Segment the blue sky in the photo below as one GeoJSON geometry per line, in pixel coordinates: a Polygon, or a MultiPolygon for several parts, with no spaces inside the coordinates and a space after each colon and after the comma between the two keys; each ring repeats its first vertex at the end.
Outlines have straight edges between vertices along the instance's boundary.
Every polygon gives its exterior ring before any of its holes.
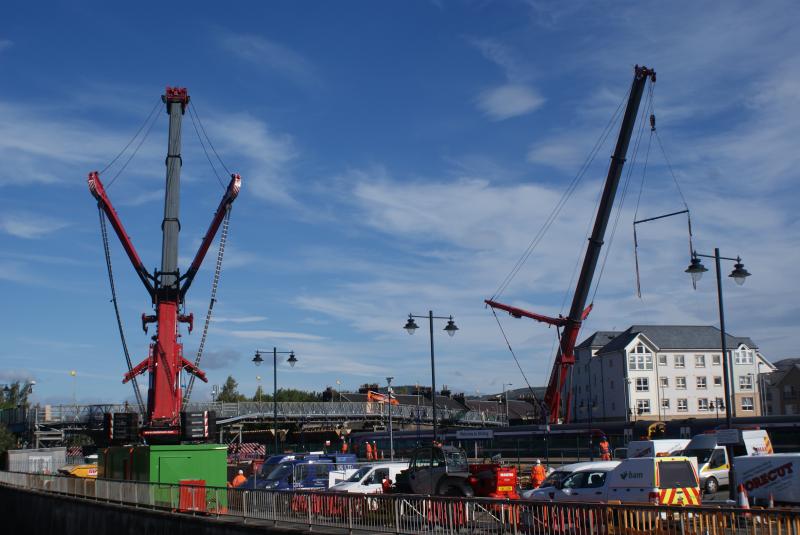
{"type": "MultiPolygon", "coordinates": [[[[461,331],[449,340],[436,324],[437,383],[466,393],[499,391],[503,382],[524,385],[491,314],[482,306],[513,265],[573,177],[630,84],[634,63],[647,64],[659,72],[653,101],[660,135],[692,211],[697,249],[741,256],[753,275],[742,288],[724,281],[729,331],[755,339],[769,359],[795,356],[798,309],[798,134],[800,94],[800,11],[794,2],[446,2],[251,2],[181,6],[56,2],[46,9],[23,2],[5,3],[0,24],[0,280],[5,305],[0,324],[0,380],[36,378],[38,401],[56,402],[76,396],[80,401],[123,400],[132,392],[118,382],[125,368],[109,297],[96,208],[84,181],[89,170],[101,169],[129,140],[167,85],[186,86],[212,140],[228,166],[243,175],[243,190],[233,209],[229,242],[204,366],[214,384],[233,374],[250,395],[268,366],[256,371],[250,361],[255,348],[297,351],[298,367],[280,366],[280,385],[319,390],[338,381],[351,388],[392,375],[399,384],[430,381],[426,332],[410,337],[401,329],[408,313],[453,315],[461,331]]],[[[635,297],[631,223],[642,172],[640,156],[585,335],[598,329],[623,329],[634,323],[717,324],[715,288],[710,276],[694,291],[683,271],[688,263],[685,223],[677,218],[648,226],[640,234],[644,298],[635,297]]],[[[508,302],[548,314],[559,313],[608,162],[611,143],[605,145],[559,219],[502,296],[508,302]]],[[[159,264],[167,117],[159,108],[158,121],[137,156],[108,191],[148,268],[159,264]]],[[[181,258],[187,265],[222,194],[188,120],[184,129],[181,258]]],[[[501,318],[530,382],[543,385],[550,369],[555,332],[537,323],[501,318]]],[[[150,312],[146,295],[115,240],[111,243],[121,308],[134,361],[145,358],[148,339],[137,326],[141,312],[150,312]]],[[[683,208],[662,156],[652,147],[639,214],[649,216],[683,208]]],[[[201,322],[208,303],[214,250],[189,294],[188,307],[201,322]]],[[[193,356],[200,334],[184,337],[186,353],[193,356]]],[[[194,398],[208,400],[209,386],[201,385],[194,398]]]]}

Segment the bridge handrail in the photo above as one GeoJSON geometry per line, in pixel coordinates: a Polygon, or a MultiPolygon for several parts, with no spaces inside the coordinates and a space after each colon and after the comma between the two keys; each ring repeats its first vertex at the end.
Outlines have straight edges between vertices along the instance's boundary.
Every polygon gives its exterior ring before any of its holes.
{"type": "MultiPolygon", "coordinates": [[[[0,413],[0,422],[7,425],[16,424],[58,424],[102,422],[104,414],[108,412],[138,412],[135,404],[101,404],[83,405],[65,404],[63,405],[48,405],[14,409],[3,409],[0,413]]],[[[278,419],[347,418],[361,418],[366,419],[387,418],[389,408],[385,403],[373,402],[277,402],[278,419]]],[[[215,411],[218,419],[254,416],[270,419],[273,414],[273,403],[269,401],[259,402],[249,401],[228,403],[216,402],[190,402],[185,407],[187,411],[215,411]]],[[[437,418],[446,422],[497,425],[505,423],[504,415],[471,410],[455,410],[450,408],[437,406],[437,418]]],[[[392,416],[398,420],[428,422],[432,421],[433,415],[432,407],[424,405],[401,405],[391,406],[392,416]]]]}

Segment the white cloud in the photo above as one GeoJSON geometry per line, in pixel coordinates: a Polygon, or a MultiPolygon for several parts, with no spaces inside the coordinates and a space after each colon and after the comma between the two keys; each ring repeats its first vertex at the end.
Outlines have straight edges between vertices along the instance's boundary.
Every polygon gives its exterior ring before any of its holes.
{"type": "Polygon", "coordinates": [[[490,89],[482,93],[478,99],[478,107],[493,120],[502,120],[529,113],[541,107],[545,100],[531,88],[523,85],[509,84],[490,89]]]}
{"type": "Polygon", "coordinates": [[[267,320],[268,318],[265,316],[239,316],[237,317],[212,317],[212,321],[216,323],[233,323],[237,324],[248,323],[255,323],[267,320]]]}
{"type": "Polygon", "coordinates": [[[280,339],[307,340],[323,340],[325,337],[305,333],[267,330],[228,330],[219,333],[231,336],[235,338],[259,340],[280,339]]]}
{"type": "Polygon", "coordinates": [[[282,44],[257,36],[228,33],[220,38],[220,43],[227,51],[256,66],[276,72],[299,85],[307,87],[319,85],[319,81],[313,64],[299,53],[282,44]]]}
{"type": "Polygon", "coordinates": [[[545,100],[528,82],[531,77],[531,69],[516,57],[509,47],[493,39],[478,39],[471,42],[486,59],[500,67],[509,82],[486,90],[477,97],[477,107],[492,120],[503,120],[527,114],[539,108],[544,104],[545,100]]]}
{"type": "Polygon", "coordinates": [[[12,236],[27,239],[37,239],[68,226],[67,222],[39,214],[23,212],[8,212],[0,216],[0,230],[12,236]]]}

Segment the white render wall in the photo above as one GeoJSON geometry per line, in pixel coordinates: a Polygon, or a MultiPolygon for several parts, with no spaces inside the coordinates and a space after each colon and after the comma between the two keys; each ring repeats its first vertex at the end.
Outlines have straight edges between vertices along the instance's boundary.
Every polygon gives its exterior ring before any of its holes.
{"type": "MultiPolygon", "coordinates": [[[[659,351],[644,335],[638,335],[621,351],[596,356],[598,349],[581,348],[576,354],[576,364],[573,374],[573,414],[576,421],[585,422],[589,420],[589,403],[592,398],[596,402],[590,418],[595,421],[612,420],[625,420],[628,407],[634,410],[629,419],[681,419],[690,417],[701,418],[725,418],[724,404],[717,409],[700,411],[699,400],[704,399],[716,406],[718,399],[724,400],[724,376],[720,350],[681,350],[659,351]],[[653,365],[651,370],[626,370],[628,359],[638,345],[643,345],[652,355],[653,365]],[[650,400],[650,412],[639,415],[637,411],[637,400],[650,400]],[[637,378],[646,378],[648,382],[648,391],[637,391],[637,378]],[[686,399],[687,410],[678,410],[678,399],[686,399]],[[697,377],[705,378],[706,388],[698,388],[697,377]],[[683,355],[684,367],[676,367],[676,357],[683,355]],[[685,378],[686,389],[678,389],[678,378],[685,378]],[[661,399],[669,399],[669,408],[661,408],[661,399]],[[660,378],[667,378],[668,387],[660,388],[660,378]],[[658,365],[659,357],[666,357],[666,365],[658,365]],[[698,365],[698,356],[702,356],[702,366],[698,365]]],[[[761,371],[765,370],[766,361],[754,350],[742,345],[736,348],[729,348],[733,369],[731,380],[731,397],[736,400],[733,410],[734,416],[754,416],[760,414],[760,409],[757,371],[761,362],[761,371]],[[740,388],[740,377],[753,373],[753,388],[745,391],[740,388]],[[752,411],[742,411],[742,397],[753,397],[754,406],[752,411]],[[748,351],[753,364],[736,363],[737,354],[748,361],[748,351]]]]}

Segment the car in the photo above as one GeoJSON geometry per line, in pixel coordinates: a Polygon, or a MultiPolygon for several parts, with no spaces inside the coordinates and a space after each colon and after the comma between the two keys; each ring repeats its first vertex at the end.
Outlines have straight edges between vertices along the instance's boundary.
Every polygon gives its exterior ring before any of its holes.
{"type": "Polygon", "coordinates": [[[408,461],[397,462],[376,463],[360,466],[349,478],[330,487],[329,490],[333,492],[338,492],[359,493],[363,494],[370,493],[379,493],[383,492],[383,484],[384,480],[389,480],[394,481],[399,473],[409,467],[408,461]]]}

